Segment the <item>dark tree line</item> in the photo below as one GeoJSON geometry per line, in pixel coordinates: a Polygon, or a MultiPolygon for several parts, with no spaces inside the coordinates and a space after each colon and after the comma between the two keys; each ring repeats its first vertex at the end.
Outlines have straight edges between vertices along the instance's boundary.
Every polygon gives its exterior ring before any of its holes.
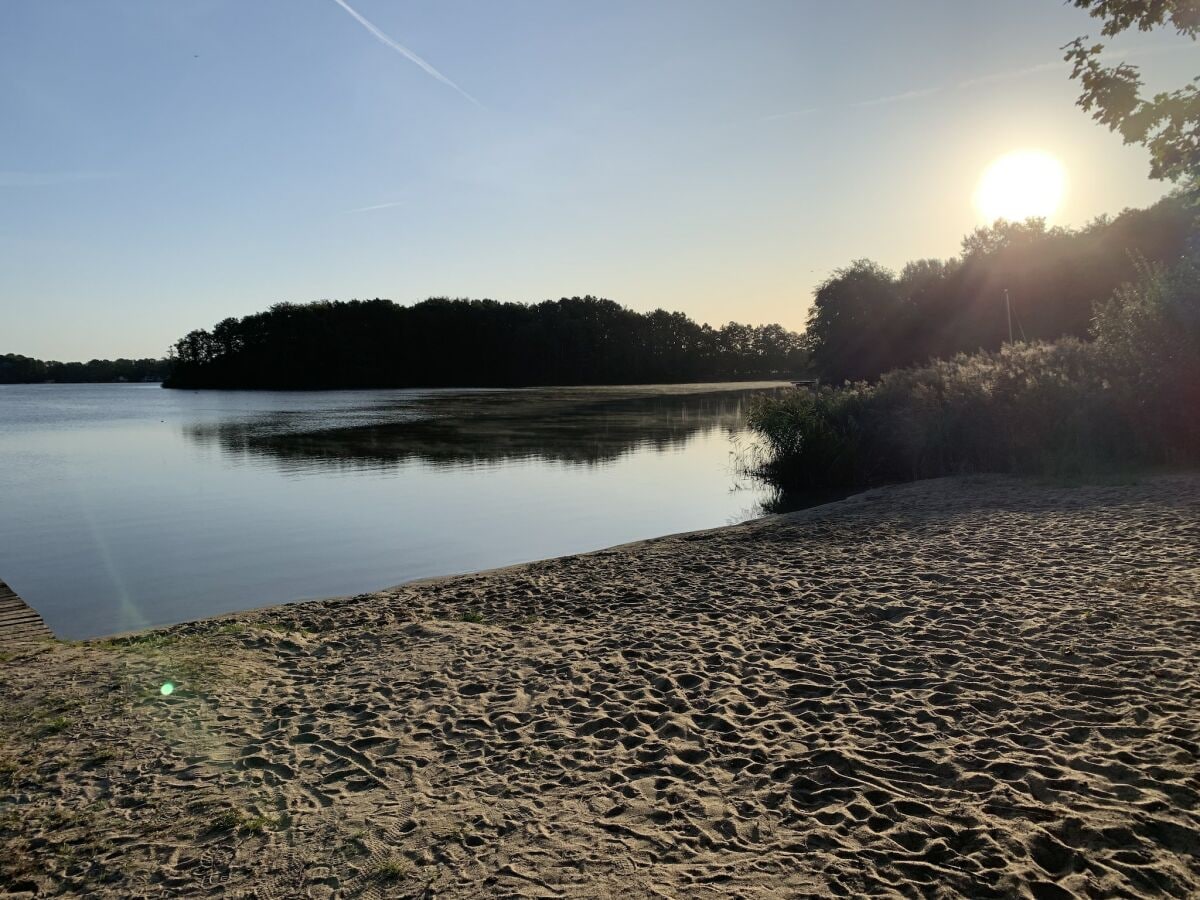
{"type": "Polygon", "coordinates": [[[0,384],[41,383],[45,382],[74,383],[127,382],[160,381],[165,377],[168,364],[166,359],[128,359],[104,360],[94,359],[87,362],[73,362],[45,361],[15,354],[0,355],[0,384]]]}
{"type": "Polygon", "coordinates": [[[979,350],[996,350],[1009,339],[1006,290],[1011,302],[1014,337],[1018,340],[1053,340],[1063,336],[1088,337],[1094,304],[1111,296],[1116,287],[1137,279],[1140,260],[1173,264],[1198,240],[1195,196],[1181,190],[1145,210],[1127,210],[1115,218],[1101,217],[1082,229],[1047,228],[1042,219],[1013,224],[1002,220],[964,238],[961,256],[948,260],[921,260],[907,264],[898,275],[866,259],[839,270],[816,290],[805,337],[814,373],[831,382],[870,380],[889,370],[979,350]]]}
{"type": "Polygon", "coordinates": [[[326,389],[377,387],[493,386],[654,383],[742,379],[788,375],[804,367],[801,336],[777,325],[751,326],[732,323],[716,329],[696,323],[683,314],[659,310],[643,314],[589,295],[529,305],[486,300],[432,299],[407,307],[384,299],[277,304],[263,313],[223,320],[211,330],[195,330],[176,343],[167,387],[326,389]]]}

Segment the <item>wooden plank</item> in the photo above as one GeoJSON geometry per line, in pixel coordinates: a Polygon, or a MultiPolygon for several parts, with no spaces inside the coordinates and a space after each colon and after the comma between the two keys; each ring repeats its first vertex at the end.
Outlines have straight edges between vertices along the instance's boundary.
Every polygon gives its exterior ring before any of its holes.
{"type": "Polygon", "coordinates": [[[53,635],[45,624],[40,615],[17,596],[4,582],[0,581],[0,649],[18,649],[46,639],[52,639],[53,635]]]}

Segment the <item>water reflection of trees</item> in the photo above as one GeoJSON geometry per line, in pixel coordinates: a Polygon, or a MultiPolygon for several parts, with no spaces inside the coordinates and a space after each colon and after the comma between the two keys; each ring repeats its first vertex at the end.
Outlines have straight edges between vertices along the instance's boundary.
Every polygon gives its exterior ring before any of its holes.
{"type": "Polygon", "coordinates": [[[262,416],[185,426],[185,435],[198,443],[219,446],[225,455],[272,460],[283,469],[318,468],[352,468],[385,469],[413,461],[438,466],[488,465],[523,460],[538,460],[580,465],[609,463],[637,449],[664,451],[680,448],[693,438],[720,428],[732,434],[743,428],[746,402],[753,394],[778,388],[765,385],[750,389],[707,391],[627,389],[571,389],[438,394],[404,398],[402,402],[376,405],[353,411],[353,419],[366,422],[349,427],[321,427],[320,419],[308,413],[269,413],[262,416]]]}

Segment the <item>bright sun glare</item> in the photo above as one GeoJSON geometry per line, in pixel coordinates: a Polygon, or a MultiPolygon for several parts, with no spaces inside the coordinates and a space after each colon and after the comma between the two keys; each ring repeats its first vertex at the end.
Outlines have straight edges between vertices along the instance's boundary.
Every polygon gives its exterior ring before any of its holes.
{"type": "Polygon", "coordinates": [[[1029,150],[1010,153],[994,161],[985,171],[980,180],[975,196],[975,205],[981,216],[989,223],[997,219],[1022,221],[1032,216],[1049,217],[1058,210],[1064,194],[1066,178],[1064,167],[1056,158],[1042,151],[1029,150]]]}

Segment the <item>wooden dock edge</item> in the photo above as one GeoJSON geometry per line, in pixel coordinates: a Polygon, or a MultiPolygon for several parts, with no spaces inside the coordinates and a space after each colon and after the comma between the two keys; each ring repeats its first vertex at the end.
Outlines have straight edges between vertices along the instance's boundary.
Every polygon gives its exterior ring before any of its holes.
{"type": "Polygon", "coordinates": [[[0,581],[0,650],[9,650],[20,649],[55,637],[39,614],[26,603],[4,582],[0,581]]]}

